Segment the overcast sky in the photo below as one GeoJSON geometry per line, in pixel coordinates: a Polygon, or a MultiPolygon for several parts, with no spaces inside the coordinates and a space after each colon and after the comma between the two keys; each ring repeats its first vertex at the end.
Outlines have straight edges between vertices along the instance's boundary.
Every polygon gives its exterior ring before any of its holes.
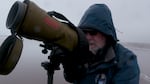
{"type": "MultiPolygon", "coordinates": [[[[63,14],[73,23],[76,25],[78,25],[80,19],[86,9],[91,5],[95,3],[104,3],[108,5],[111,10],[113,18],[114,24],[116,28],[117,35],[119,40],[123,42],[139,42],[150,43],[150,9],[149,11],[150,5],[150,0],[30,0],[34,2],[40,7],[44,10],[48,11],[52,11],[54,10],[63,14]]],[[[1,0],[0,7],[0,35],[10,35],[10,31],[6,28],[6,19],[9,11],[11,7],[16,0],[1,0]]],[[[18,1],[22,1],[24,0],[20,0],[18,1]]]]}

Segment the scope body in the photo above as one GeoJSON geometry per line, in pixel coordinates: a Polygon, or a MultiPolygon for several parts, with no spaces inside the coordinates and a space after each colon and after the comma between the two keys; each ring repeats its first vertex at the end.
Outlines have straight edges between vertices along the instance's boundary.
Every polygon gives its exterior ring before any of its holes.
{"type": "Polygon", "coordinates": [[[73,51],[73,49],[77,46],[78,42],[78,36],[75,30],[68,25],[64,23],[61,22],[55,18],[48,15],[46,11],[37,6],[34,2],[30,1],[24,2],[16,1],[11,8],[8,15],[6,23],[6,27],[12,31],[10,32],[12,32],[20,36],[30,39],[52,43],[53,43],[66,49],[69,51],[73,51]]]}

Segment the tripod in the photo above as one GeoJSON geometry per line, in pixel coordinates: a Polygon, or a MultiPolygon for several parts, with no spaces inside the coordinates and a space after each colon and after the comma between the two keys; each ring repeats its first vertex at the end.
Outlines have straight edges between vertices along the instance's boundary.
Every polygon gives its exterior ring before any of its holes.
{"type": "Polygon", "coordinates": [[[40,45],[41,47],[45,47],[44,48],[42,51],[43,54],[47,54],[48,50],[50,50],[54,52],[49,54],[51,55],[48,56],[49,61],[47,62],[42,62],[41,65],[47,72],[48,79],[47,84],[53,84],[53,77],[55,70],[60,70],[60,66],[59,68],[60,62],[60,58],[59,57],[54,55],[56,49],[57,48],[52,45],[45,43],[43,44],[45,45],[41,44],[40,45]]]}

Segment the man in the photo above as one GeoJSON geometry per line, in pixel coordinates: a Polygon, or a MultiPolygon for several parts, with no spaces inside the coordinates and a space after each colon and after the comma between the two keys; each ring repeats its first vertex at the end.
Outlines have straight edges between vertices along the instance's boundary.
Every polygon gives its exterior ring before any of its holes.
{"type": "Polygon", "coordinates": [[[140,72],[136,57],[136,55],[126,48],[121,45],[121,44],[117,43],[118,41],[113,23],[111,13],[108,7],[104,4],[95,4],[91,6],[90,6],[82,17],[78,27],[76,31],[77,31],[79,38],[79,45],[74,51],[69,53],[64,50],[58,48],[53,54],[56,58],[58,55],[58,57],[62,64],[64,69],[64,76],[67,81],[72,83],[75,84],[139,84],[139,76],[140,72]],[[60,57],[61,54],[62,60],[60,57]],[[88,45],[90,46],[85,46],[88,45]]]}
{"type": "Polygon", "coordinates": [[[121,45],[122,44],[117,43],[117,38],[115,30],[112,19],[111,13],[108,7],[104,4],[95,4],[91,6],[90,6],[82,17],[78,27],[84,32],[89,43],[89,50],[94,54],[93,57],[91,65],[89,62],[89,67],[93,67],[89,73],[86,76],[79,80],[77,80],[78,83],[76,84],[139,84],[139,75],[140,73],[139,68],[135,54],[134,54],[129,50],[121,45]]]}

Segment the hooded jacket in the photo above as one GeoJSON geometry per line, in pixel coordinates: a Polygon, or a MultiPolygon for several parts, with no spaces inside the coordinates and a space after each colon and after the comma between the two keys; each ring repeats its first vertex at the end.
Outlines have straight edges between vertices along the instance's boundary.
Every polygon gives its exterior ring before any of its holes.
{"type": "MultiPolygon", "coordinates": [[[[104,84],[139,84],[139,76],[140,72],[139,67],[137,61],[136,55],[134,53],[123,46],[121,44],[117,43],[118,40],[116,35],[115,28],[113,23],[110,9],[104,4],[95,4],[91,6],[85,11],[85,12],[83,16],[80,21],[79,25],[78,26],[81,30],[88,29],[93,29],[98,31],[106,35],[110,36],[112,40],[115,44],[112,45],[113,50],[115,57],[114,57],[116,61],[113,61],[116,63],[116,67],[112,67],[111,69],[111,65],[110,59],[103,63],[98,65],[97,67],[92,69],[90,74],[89,74],[85,77],[80,80],[77,80],[75,84],[98,84],[96,83],[95,82],[95,77],[96,79],[98,73],[94,73],[94,71],[96,72],[102,69],[102,67],[109,68],[110,65],[111,71],[106,72],[107,76],[107,82],[104,84]],[[92,73],[94,74],[91,74],[92,73]]],[[[109,55],[111,55],[110,53],[109,55]]]]}
{"type": "Polygon", "coordinates": [[[105,34],[109,36],[116,42],[117,40],[117,38],[114,25],[112,19],[112,17],[110,9],[104,4],[95,4],[91,6],[90,6],[88,10],[86,11],[81,19],[79,24],[78,27],[83,30],[86,29],[93,29],[105,34]]]}

